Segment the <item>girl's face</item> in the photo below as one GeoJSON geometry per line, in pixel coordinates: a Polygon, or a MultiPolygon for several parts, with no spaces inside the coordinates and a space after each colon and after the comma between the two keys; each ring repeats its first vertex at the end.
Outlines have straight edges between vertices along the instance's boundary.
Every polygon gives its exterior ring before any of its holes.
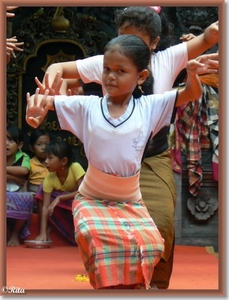
{"type": "Polygon", "coordinates": [[[130,25],[128,21],[127,21],[123,23],[118,30],[118,35],[131,34],[139,37],[140,38],[147,44],[151,51],[153,51],[156,49],[157,45],[160,40],[160,39],[159,35],[152,43],[150,35],[147,32],[140,29],[132,25],[130,25]]]}
{"type": "Polygon", "coordinates": [[[9,157],[15,156],[18,151],[18,150],[22,148],[23,144],[22,142],[20,143],[19,144],[14,141],[9,134],[10,133],[7,133],[6,138],[6,156],[9,157]]]}
{"type": "Polygon", "coordinates": [[[130,96],[135,88],[139,84],[138,82],[141,76],[140,77],[141,72],[138,72],[137,67],[133,63],[131,59],[122,54],[117,50],[107,50],[104,55],[104,64],[102,78],[103,83],[110,97],[130,96]]]}
{"type": "Polygon", "coordinates": [[[39,159],[43,160],[47,157],[46,156],[45,148],[48,143],[50,143],[50,137],[47,135],[41,135],[32,146],[31,149],[36,157],[39,159]]]}
{"type": "Polygon", "coordinates": [[[52,154],[47,154],[46,158],[45,163],[46,166],[50,173],[51,172],[56,172],[62,170],[63,166],[62,160],[58,157],[52,154]]]}
{"type": "Polygon", "coordinates": [[[124,22],[122,26],[118,29],[118,35],[131,34],[137,36],[143,40],[148,46],[151,50],[155,50],[151,47],[152,45],[149,34],[139,29],[132,25],[129,25],[128,21],[124,22]]]}

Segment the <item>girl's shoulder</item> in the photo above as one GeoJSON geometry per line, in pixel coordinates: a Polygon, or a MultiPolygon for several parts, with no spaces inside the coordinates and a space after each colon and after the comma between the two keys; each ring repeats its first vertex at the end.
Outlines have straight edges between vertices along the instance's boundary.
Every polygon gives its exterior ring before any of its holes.
{"type": "Polygon", "coordinates": [[[26,153],[22,151],[18,151],[15,156],[14,165],[15,166],[22,166],[23,164],[27,164],[25,165],[29,164],[30,160],[30,156],[26,153]]]}
{"type": "MultiPolygon", "coordinates": [[[[151,107],[153,108],[157,107],[161,102],[162,106],[164,101],[165,102],[173,101],[176,99],[177,95],[177,90],[175,89],[168,91],[163,92],[165,93],[146,95],[142,95],[139,100],[139,104],[142,106],[147,110],[147,107],[151,107]]],[[[138,101],[135,102],[138,103],[138,101]]]]}
{"type": "Polygon", "coordinates": [[[85,170],[84,169],[81,165],[81,164],[77,162],[73,162],[70,167],[70,169],[74,175],[78,176],[76,177],[80,176],[80,177],[84,175],[85,174],[85,170]]]}
{"type": "Polygon", "coordinates": [[[77,162],[73,162],[70,167],[72,169],[81,169],[82,168],[81,164],[77,162]]]}
{"type": "Polygon", "coordinates": [[[166,57],[177,55],[183,55],[187,54],[187,42],[184,42],[173,45],[169,47],[164,50],[159,51],[154,53],[152,53],[152,59],[157,59],[165,57],[168,58],[166,57]]]}

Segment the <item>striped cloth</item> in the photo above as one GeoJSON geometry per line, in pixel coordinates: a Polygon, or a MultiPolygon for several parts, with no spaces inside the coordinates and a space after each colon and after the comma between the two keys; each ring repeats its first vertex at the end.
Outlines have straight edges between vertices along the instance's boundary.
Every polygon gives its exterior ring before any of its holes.
{"type": "MultiPolygon", "coordinates": [[[[54,225],[58,230],[58,231],[66,237],[72,244],[76,246],[75,237],[74,239],[75,234],[74,229],[72,211],[72,205],[73,199],[71,200],[65,201],[61,201],[54,209],[53,213],[49,218],[50,223],[54,225]]],[[[42,183],[39,187],[35,196],[35,200],[38,201],[43,201],[43,185],[42,183]]],[[[56,197],[65,194],[69,193],[65,191],[61,191],[55,190],[51,193],[51,199],[50,203],[52,203],[56,197]]]]}
{"type": "Polygon", "coordinates": [[[26,221],[20,233],[20,238],[24,239],[26,237],[31,234],[28,227],[32,217],[33,209],[34,198],[33,197],[33,193],[27,192],[6,192],[6,215],[8,219],[20,220],[24,220],[26,221]]]}
{"type": "Polygon", "coordinates": [[[154,270],[154,266],[159,262],[164,250],[164,242],[155,224],[149,214],[142,200],[121,202],[93,199],[84,197],[77,193],[72,206],[75,230],[75,237],[86,270],[92,286],[95,289],[120,285],[129,285],[138,284],[146,289],[150,288],[150,283],[154,270]]]}

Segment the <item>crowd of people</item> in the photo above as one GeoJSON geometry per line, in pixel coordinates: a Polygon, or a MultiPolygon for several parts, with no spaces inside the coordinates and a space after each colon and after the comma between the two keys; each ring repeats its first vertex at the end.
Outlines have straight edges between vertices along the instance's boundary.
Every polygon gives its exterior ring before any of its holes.
{"type": "MultiPolygon", "coordinates": [[[[118,37],[111,40],[104,49],[104,54],[75,61],[53,64],[48,67],[42,82],[35,78],[38,87],[34,95],[27,94],[26,122],[33,128],[37,128],[31,136],[30,148],[34,156],[23,170],[27,168],[27,173],[22,175],[28,183],[28,188],[30,216],[23,219],[19,226],[10,227],[8,245],[18,245],[22,227],[29,224],[35,199],[40,217],[40,234],[36,239],[42,241],[50,240],[48,221],[53,223],[65,237],[78,247],[92,286],[96,289],[148,289],[152,288],[167,289],[172,274],[175,236],[174,219],[176,200],[176,188],[172,166],[171,153],[168,142],[169,125],[173,123],[177,107],[200,98],[203,91],[199,75],[218,73],[218,53],[202,54],[208,49],[218,43],[218,21],[210,25],[203,34],[173,46],[170,39],[171,29],[161,7],[143,7],[139,6],[116,10],[115,20],[118,30],[118,37]],[[72,158],[71,147],[62,142],[52,141],[48,133],[38,130],[49,110],[55,110],[62,130],[69,130],[83,142],[89,168],[85,170],[72,158]],[[82,96],[75,95],[76,89],[91,81],[102,86],[99,94],[84,92],[82,96]],[[184,87],[178,90],[172,88],[179,73],[186,68],[187,77],[184,87]]],[[[7,131],[7,139],[15,144],[15,152],[11,156],[10,167],[22,142],[7,131]]]]}

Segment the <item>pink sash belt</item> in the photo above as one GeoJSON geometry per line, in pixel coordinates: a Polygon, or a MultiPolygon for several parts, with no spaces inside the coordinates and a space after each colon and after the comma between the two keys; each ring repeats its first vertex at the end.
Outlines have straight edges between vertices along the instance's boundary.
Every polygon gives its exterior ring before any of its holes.
{"type": "Polygon", "coordinates": [[[107,174],[97,169],[89,164],[87,171],[81,184],[79,188],[79,193],[85,197],[102,199],[112,201],[139,201],[142,197],[140,190],[139,184],[139,180],[140,172],[132,176],[128,177],[121,177],[113,175],[107,174]]]}

